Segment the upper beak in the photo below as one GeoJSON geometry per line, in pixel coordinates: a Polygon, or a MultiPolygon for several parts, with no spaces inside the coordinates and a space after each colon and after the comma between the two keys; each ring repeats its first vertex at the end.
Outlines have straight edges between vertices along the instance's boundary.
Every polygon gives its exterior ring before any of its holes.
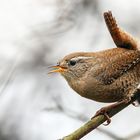
{"type": "Polygon", "coordinates": [[[52,66],[49,68],[54,68],[54,70],[52,70],[47,74],[53,73],[60,72],[58,73],[64,72],[66,68],[62,67],[58,65],[56,66],[52,66]]]}

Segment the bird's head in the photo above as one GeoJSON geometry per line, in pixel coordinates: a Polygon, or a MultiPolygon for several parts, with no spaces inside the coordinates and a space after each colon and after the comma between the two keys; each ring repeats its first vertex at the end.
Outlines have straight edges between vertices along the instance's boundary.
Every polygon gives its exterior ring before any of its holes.
{"type": "Polygon", "coordinates": [[[48,73],[51,73],[58,72],[68,81],[75,79],[80,78],[84,75],[94,62],[94,57],[95,59],[94,53],[76,52],[78,53],[73,53],[66,56],[61,60],[60,60],[56,66],[52,66],[53,70],[48,73]]]}

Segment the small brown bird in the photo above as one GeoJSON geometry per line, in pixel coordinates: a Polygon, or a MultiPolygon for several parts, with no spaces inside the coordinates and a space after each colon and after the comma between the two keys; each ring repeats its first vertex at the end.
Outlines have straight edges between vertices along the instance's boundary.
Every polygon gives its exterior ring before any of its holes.
{"type": "Polygon", "coordinates": [[[140,52],[138,49],[139,45],[135,38],[134,38],[127,33],[123,31],[118,27],[115,19],[110,11],[104,13],[104,18],[109,31],[117,47],[117,48],[110,49],[102,51],[96,52],[78,52],[70,54],[66,56],[59,62],[57,66],[53,66],[54,70],[50,72],[59,72],[66,80],[72,89],[76,91],[80,95],[86,98],[100,102],[110,103],[113,102],[117,102],[109,106],[104,107],[97,111],[94,117],[102,114],[107,117],[107,123],[109,124],[111,120],[107,114],[110,109],[119,105],[123,103],[126,103],[130,101],[139,86],[140,82],[140,52]]]}

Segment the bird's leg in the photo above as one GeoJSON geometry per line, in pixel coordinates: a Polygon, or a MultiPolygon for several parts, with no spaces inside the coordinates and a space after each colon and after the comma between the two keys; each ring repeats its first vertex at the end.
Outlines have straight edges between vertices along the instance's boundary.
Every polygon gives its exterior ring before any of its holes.
{"type": "Polygon", "coordinates": [[[90,119],[92,119],[100,115],[104,115],[106,119],[107,122],[108,123],[103,125],[109,125],[111,122],[110,116],[108,115],[111,110],[123,104],[126,104],[131,100],[127,98],[128,99],[125,99],[121,101],[115,103],[111,105],[104,107],[97,111],[95,115],[90,119]]]}

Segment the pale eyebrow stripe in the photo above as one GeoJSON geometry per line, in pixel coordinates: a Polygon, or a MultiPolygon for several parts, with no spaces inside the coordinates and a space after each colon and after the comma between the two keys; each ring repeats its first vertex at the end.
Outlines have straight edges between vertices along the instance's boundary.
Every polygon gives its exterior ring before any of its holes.
{"type": "Polygon", "coordinates": [[[92,57],[80,56],[79,57],[75,57],[70,60],[76,60],[85,59],[89,59],[94,57],[92,57]]]}

